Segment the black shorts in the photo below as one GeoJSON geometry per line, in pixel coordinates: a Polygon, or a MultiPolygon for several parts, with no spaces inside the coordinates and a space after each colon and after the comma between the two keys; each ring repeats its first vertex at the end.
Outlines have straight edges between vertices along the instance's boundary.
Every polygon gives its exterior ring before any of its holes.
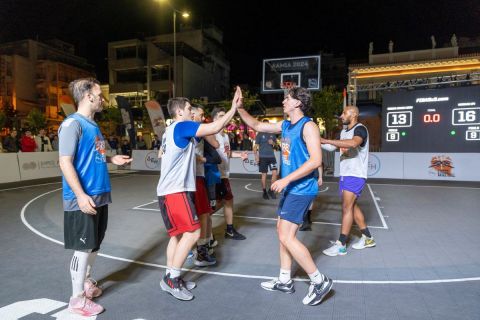
{"type": "Polygon", "coordinates": [[[260,158],[259,161],[259,172],[264,173],[268,173],[269,169],[272,171],[274,170],[278,170],[277,167],[277,163],[275,158],[260,158]]]}
{"type": "Polygon", "coordinates": [[[97,214],[95,215],[86,214],[79,210],[77,211],[64,211],[64,235],[65,249],[82,250],[92,250],[92,252],[98,251],[104,238],[108,222],[108,205],[104,205],[96,208],[97,214]]]}
{"type": "Polygon", "coordinates": [[[219,203],[222,200],[232,200],[233,196],[230,184],[228,178],[222,178],[220,183],[216,184],[216,199],[219,203]]]}

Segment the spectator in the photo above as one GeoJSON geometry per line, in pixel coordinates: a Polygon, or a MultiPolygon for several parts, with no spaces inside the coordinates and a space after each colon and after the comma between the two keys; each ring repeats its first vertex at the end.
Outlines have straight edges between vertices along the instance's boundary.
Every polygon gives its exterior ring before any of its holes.
{"type": "Polygon", "coordinates": [[[241,146],[241,150],[246,151],[251,151],[253,150],[253,146],[252,142],[249,137],[247,133],[244,133],[243,136],[242,144],[241,146]]]}
{"type": "Polygon", "coordinates": [[[53,150],[50,139],[49,138],[46,134],[45,129],[40,129],[38,135],[34,138],[36,143],[36,147],[35,152],[48,152],[53,151],[53,150]]]}
{"type": "Polygon", "coordinates": [[[110,135],[108,139],[108,143],[111,149],[116,151],[118,148],[118,144],[119,144],[118,140],[115,135],[110,135]]]}
{"type": "Polygon", "coordinates": [[[147,150],[147,148],[145,140],[144,140],[142,135],[138,135],[140,136],[137,136],[137,148],[135,149],[142,150],[147,150]]]}
{"type": "Polygon", "coordinates": [[[129,141],[125,139],[125,140],[122,141],[122,144],[121,149],[122,155],[126,155],[130,156],[131,154],[131,147],[129,141]]]}
{"type": "Polygon", "coordinates": [[[232,132],[228,134],[229,137],[231,150],[239,150],[239,145],[238,140],[235,133],[232,132]]]}
{"type": "Polygon", "coordinates": [[[5,137],[3,143],[4,152],[9,152],[16,153],[20,151],[20,143],[17,137],[17,130],[13,129],[8,136],[5,137]]]}
{"type": "Polygon", "coordinates": [[[58,135],[54,135],[56,134],[52,135],[51,142],[52,147],[53,151],[58,151],[59,149],[59,142],[58,135]]]}
{"type": "Polygon", "coordinates": [[[159,136],[155,134],[154,136],[154,140],[152,142],[152,150],[159,150],[161,146],[161,142],[158,137],[159,136]]]}
{"type": "Polygon", "coordinates": [[[25,132],[24,136],[22,137],[20,141],[21,149],[22,152],[35,152],[37,145],[34,138],[32,136],[31,131],[27,129],[25,132]]]}

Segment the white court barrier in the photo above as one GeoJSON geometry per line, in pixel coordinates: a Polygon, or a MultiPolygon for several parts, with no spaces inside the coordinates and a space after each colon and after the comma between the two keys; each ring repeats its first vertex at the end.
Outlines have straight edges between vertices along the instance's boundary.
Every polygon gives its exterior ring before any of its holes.
{"type": "Polygon", "coordinates": [[[161,161],[158,157],[158,150],[132,150],[132,156],[133,160],[131,164],[131,169],[134,170],[157,171],[158,173],[160,170],[161,161]]]}
{"type": "MultiPolygon", "coordinates": [[[[369,163],[368,178],[414,179],[423,180],[471,181],[480,181],[480,170],[476,170],[477,163],[480,163],[480,153],[389,153],[371,152],[369,155],[369,163]]],[[[335,176],[339,176],[339,160],[340,154],[336,151],[335,158],[335,176]]]]}
{"type": "Polygon", "coordinates": [[[0,183],[6,183],[20,181],[20,175],[18,162],[18,158],[16,153],[0,153],[0,183]]]}
{"type": "Polygon", "coordinates": [[[58,152],[22,152],[17,154],[18,156],[18,162],[20,170],[20,180],[28,180],[62,176],[59,165],[58,152]]]}

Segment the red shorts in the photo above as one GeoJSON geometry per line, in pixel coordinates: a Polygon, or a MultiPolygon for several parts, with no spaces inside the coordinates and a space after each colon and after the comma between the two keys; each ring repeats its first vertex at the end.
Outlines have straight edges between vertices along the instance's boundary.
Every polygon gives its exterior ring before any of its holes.
{"type": "Polygon", "coordinates": [[[217,201],[226,200],[232,200],[233,196],[230,184],[228,178],[222,178],[220,183],[216,184],[216,195],[217,201]]]}
{"type": "Polygon", "coordinates": [[[209,214],[213,211],[210,205],[209,198],[208,200],[208,195],[205,182],[205,178],[197,175],[196,180],[196,191],[194,195],[194,200],[196,211],[199,216],[205,214],[209,214]]]}
{"type": "Polygon", "coordinates": [[[192,232],[200,228],[200,223],[196,211],[193,199],[194,199],[194,192],[180,192],[178,193],[170,194],[158,197],[160,210],[165,226],[170,237],[176,236],[188,232],[192,232]]]}

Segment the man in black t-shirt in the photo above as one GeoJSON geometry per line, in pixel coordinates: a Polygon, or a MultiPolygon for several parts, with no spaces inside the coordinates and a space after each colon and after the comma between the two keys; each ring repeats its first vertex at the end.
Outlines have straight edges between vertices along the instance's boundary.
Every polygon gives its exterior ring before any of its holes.
{"type": "MultiPolygon", "coordinates": [[[[255,153],[255,159],[259,166],[259,171],[261,174],[261,178],[263,193],[263,198],[267,200],[270,194],[270,198],[275,199],[276,197],[275,192],[269,189],[267,194],[266,181],[266,177],[269,170],[270,169],[272,173],[271,185],[277,180],[278,175],[277,164],[274,152],[274,149],[276,145],[276,135],[270,133],[266,133],[258,132],[255,141],[255,145],[254,149],[255,153]]],[[[262,121],[268,123],[268,119],[265,119],[262,121]]]]}

